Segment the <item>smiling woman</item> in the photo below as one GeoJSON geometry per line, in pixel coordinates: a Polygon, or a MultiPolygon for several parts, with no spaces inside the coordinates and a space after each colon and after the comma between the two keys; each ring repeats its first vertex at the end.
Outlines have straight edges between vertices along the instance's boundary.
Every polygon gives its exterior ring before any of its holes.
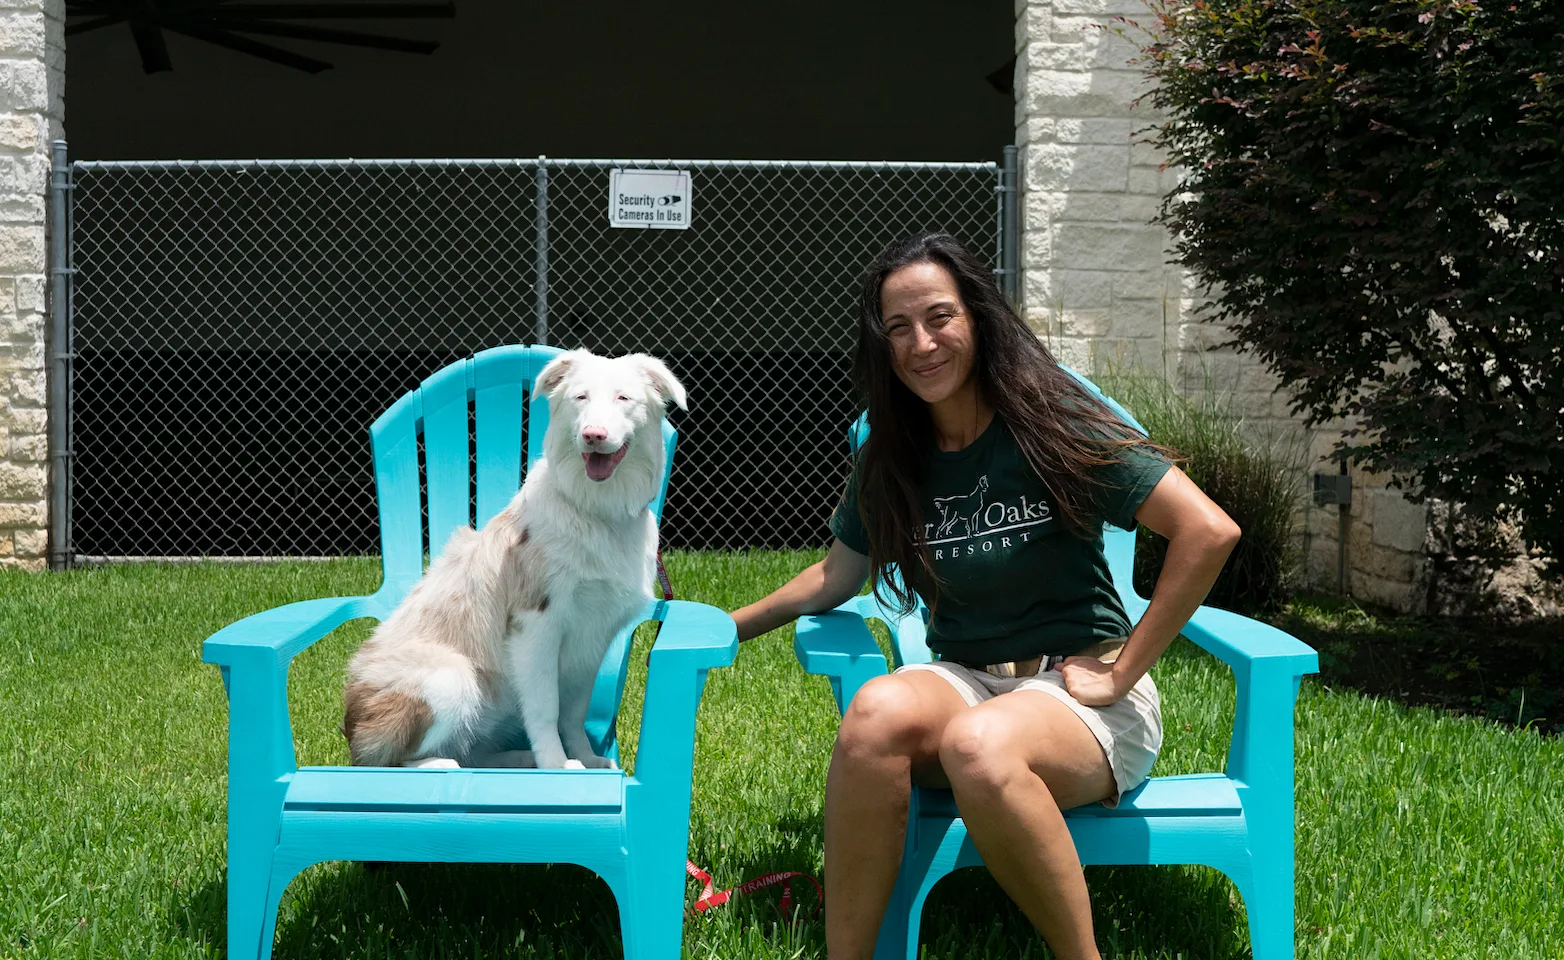
{"type": "Polygon", "coordinates": [[[1169,455],[1115,415],[1056,362],[997,289],[989,271],[951,235],[919,234],[891,248],[868,270],[862,287],[854,379],[866,404],[869,431],[830,527],[837,538],[826,558],[768,596],[733,613],[743,639],[807,613],[830,609],[855,595],[867,576],[906,613],[921,599],[934,662],[908,664],[862,685],[846,708],[826,784],[827,944],[832,959],[870,956],[896,881],[912,784],[949,788],[984,863],[1061,958],[1097,958],[1086,881],[1061,811],[1099,801],[1110,806],[1146,779],[1163,741],[1160,695],[1148,672],[1204,598],[1239,534],[1234,523],[1171,463],[1169,455]],[[1132,531],[1139,522],[1169,538],[1169,559],[1145,614],[1133,628],[1108,570],[1102,535],[1104,522],[1132,531]]]}

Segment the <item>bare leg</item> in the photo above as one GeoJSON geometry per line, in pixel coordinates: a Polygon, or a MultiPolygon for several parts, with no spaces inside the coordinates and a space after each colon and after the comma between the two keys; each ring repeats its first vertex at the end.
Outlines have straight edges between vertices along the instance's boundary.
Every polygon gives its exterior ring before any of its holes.
{"type": "Polygon", "coordinates": [[[918,671],[877,678],[864,685],[851,702],[840,728],[827,779],[825,807],[826,919],[827,956],[833,960],[866,960],[872,956],[878,932],[893,890],[902,854],[912,781],[943,786],[937,763],[940,737],[950,718],[970,708],[946,680],[932,673],[918,671]]]}
{"type": "Polygon", "coordinates": [[[1024,690],[1002,695],[958,716],[945,729],[939,756],[969,834],[990,872],[1034,924],[1060,960],[1100,960],[1093,933],[1090,902],[1080,861],[1060,810],[1109,797],[1115,785],[1104,751],[1085,723],[1060,701],[1044,692],[1024,690]]]}

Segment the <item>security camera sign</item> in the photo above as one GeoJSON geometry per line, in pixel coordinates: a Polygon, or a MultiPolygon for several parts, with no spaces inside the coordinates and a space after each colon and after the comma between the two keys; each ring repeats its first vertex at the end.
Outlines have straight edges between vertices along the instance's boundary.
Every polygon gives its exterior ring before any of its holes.
{"type": "Polygon", "coordinates": [[[687,229],[691,221],[691,180],[689,170],[638,170],[612,169],[610,173],[609,194],[609,217],[611,227],[633,228],[687,229]]]}

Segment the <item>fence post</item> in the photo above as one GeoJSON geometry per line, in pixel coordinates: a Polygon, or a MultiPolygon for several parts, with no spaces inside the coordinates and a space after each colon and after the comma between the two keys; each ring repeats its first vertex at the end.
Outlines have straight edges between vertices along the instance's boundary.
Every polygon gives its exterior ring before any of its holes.
{"type": "Polygon", "coordinates": [[[534,343],[548,345],[548,251],[549,242],[548,221],[548,181],[547,158],[540,154],[535,177],[536,210],[535,217],[536,231],[535,254],[535,312],[534,343]]]}
{"type": "Polygon", "coordinates": [[[1014,307],[1020,310],[1019,251],[1021,234],[1018,171],[1018,149],[1014,144],[1003,147],[1003,160],[999,174],[999,238],[998,272],[1001,290],[1014,307]]]}
{"type": "Polygon", "coordinates": [[[54,140],[52,144],[50,199],[49,261],[52,334],[49,404],[51,475],[50,491],[50,568],[56,570],[68,569],[73,563],[71,474],[72,456],[70,439],[71,397],[72,324],[69,297],[70,206],[69,197],[72,187],[65,140],[54,140]]]}

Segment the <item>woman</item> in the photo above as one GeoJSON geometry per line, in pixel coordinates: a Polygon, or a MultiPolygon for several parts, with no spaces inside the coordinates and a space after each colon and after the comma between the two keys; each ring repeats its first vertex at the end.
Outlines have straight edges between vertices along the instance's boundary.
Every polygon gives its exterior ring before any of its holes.
{"type": "Polygon", "coordinates": [[[922,234],[888,250],[866,275],[853,377],[867,402],[870,433],[830,527],[836,537],[826,557],[765,598],[733,613],[742,640],[844,602],[893,565],[908,574],[906,587],[892,577],[890,598],[907,610],[915,592],[930,609],[928,637],[936,662],[906,666],[862,686],[843,718],[828,774],[825,807],[827,952],[831,960],[869,958],[899,870],[911,784],[949,787],[983,861],[1061,959],[1098,958],[1083,871],[1060,811],[1099,800],[1109,805],[1146,778],[1161,742],[1160,704],[1148,671],[1202,601],[1239,536],[1236,525],[1154,446],[1128,427],[1066,374],[1009,306],[980,262],[948,234],[922,234]],[[1103,520],[1131,529],[1140,522],[1169,540],[1164,566],[1147,611],[1132,629],[1109,576],[1100,533],[1103,520]]]}

